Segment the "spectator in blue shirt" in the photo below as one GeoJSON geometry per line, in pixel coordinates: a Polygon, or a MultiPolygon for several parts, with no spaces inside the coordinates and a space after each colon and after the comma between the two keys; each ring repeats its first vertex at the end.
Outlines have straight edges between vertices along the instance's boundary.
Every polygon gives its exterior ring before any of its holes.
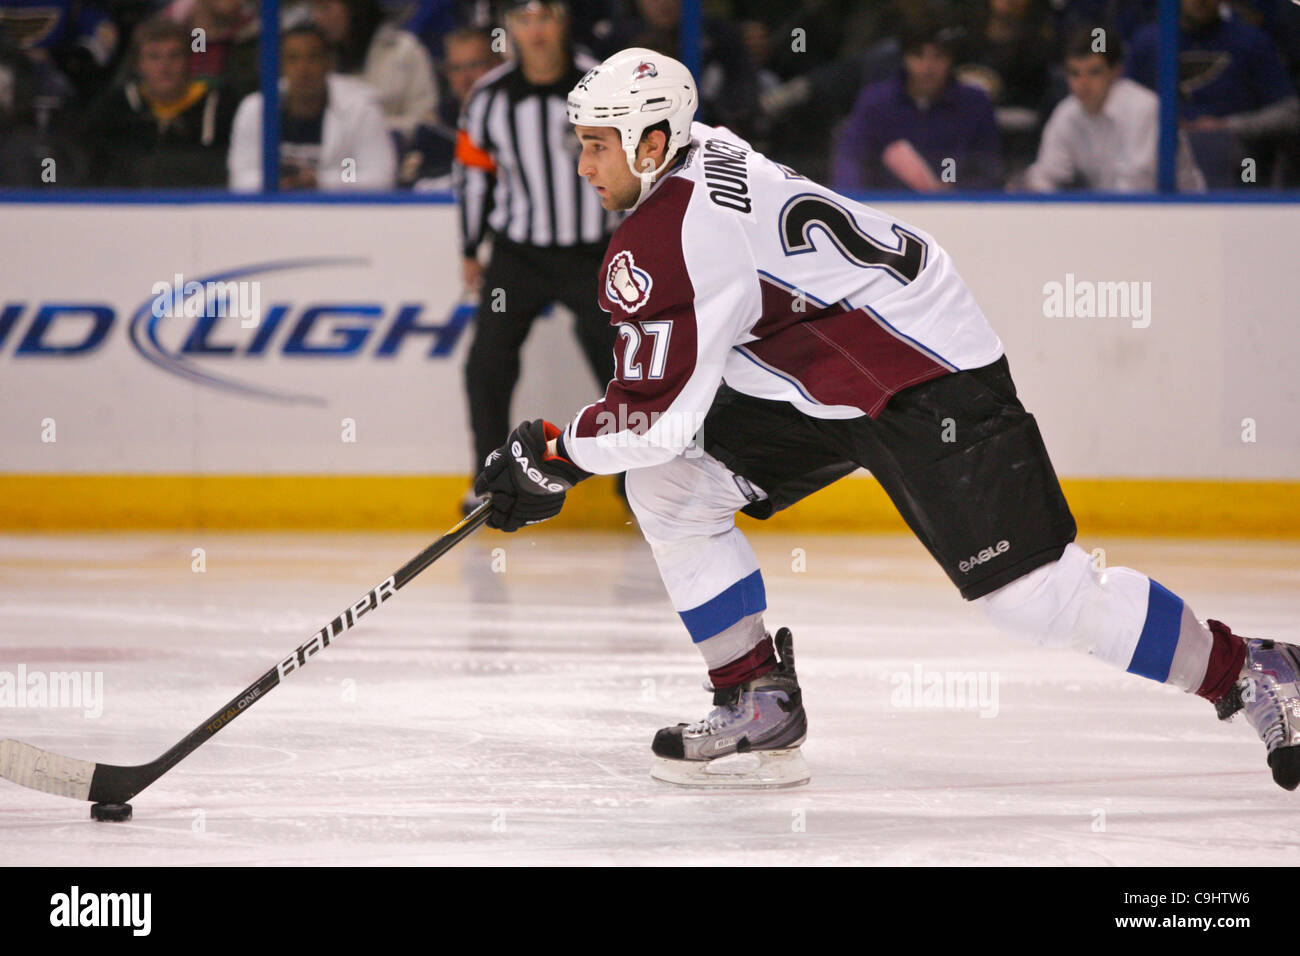
{"type": "MultiPolygon", "coordinates": [[[[1285,161],[1277,163],[1279,155],[1285,157],[1300,125],[1300,101],[1276,47],[1264,32],[1237,18],[1225,18],[1216,0],[1182,0],[1179,36],[1179,90],[1181,121],[1211,188],[1239,187],[1253,182],[1266,183],[1286,180],[1285,161]]],[[[1132,78],[1154,90],[1157,84],[1159,27],[1154,25],[1140,31],[1134,40],[1126,70],[1132,78]]]]}
{"type": "Polygon", "coordinates": [[[907,189],[926,192],[956,189],[995,189],[1001,187],[1000,143],[992,103],[983,91],[958,83],[953,76],[954,50],[962,35],[948,20],[928,14],[907,21],[902,38],[903,68],[897,76],[864,88],[844,126],[832,156],[831,183],[836,190],[907,189]]]}
{"type": "Polygon", "coordinates": [[[1300,5],[1291,0],[1231,0],[1232,13],[1243,22],[1263,30],[1277,47],[1294,85],[1300,88],[1300,5]]]}
{"type": "MultiPolygon", "coordinates": [[[[1300,123],[1300,103],[1275,45],[1264,32],[1236,18],[1223,19],[1217,0],[1182,0],[1179,47],[1179,80],[1182,116],[1190,129],[1227,129],[1238,134],[1255,136],[1293,132],[1300,123]]],[[[1128,75],[1154,91],[1157,85],[1159,26],[1154,24],[1142,29],[1134,38],[1127,67],[1128,75]]]]}
{"type": "Polygon", "coordinates": [[[106,81],[118,46],[119,29],[105,11],[88,0],[0,0],[0,42],[19,49],[33,66],[37,95],[48,105],[63,106],[78,99],[91,100],[106,81]]]}

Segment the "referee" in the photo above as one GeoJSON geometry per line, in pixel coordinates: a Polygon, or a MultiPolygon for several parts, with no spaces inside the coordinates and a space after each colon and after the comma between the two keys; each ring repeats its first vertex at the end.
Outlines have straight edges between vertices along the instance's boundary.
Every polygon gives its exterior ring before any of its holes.
{"type": "MultiPolygon", "coordinates": [[[[510,430],[510,403],[520,372],[520,350],[535,318],[551,301],[561,302],[575,314],[575,335],[601,389],[612,378],[615,331],[592,292],[615,220],[576,171],[579,146],[566,113],[567,94],[596,61],[573,52],[568,39],[568,12],[563,2],[507,1],[505,22],[516,57],[483,76],[471,92],[461,116],[455,163],[465,286],[481,294],[465,375],[476,466],[504,441],[510,430]],[[492,234],[491,258],[484,270],[477,255],[487,234],[492,234]]],[[[470,492],[464,502],[466,511],[478,503],[470,492]]]]}

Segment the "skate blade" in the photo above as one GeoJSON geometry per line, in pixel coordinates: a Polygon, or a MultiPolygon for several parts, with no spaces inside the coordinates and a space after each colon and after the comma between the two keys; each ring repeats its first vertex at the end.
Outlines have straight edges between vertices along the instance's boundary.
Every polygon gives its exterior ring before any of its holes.
{"type": "Polygon", "coordinates": [[[684,760],[656,757],[650,771],[652,779],[682,787],[706,789],[774,789],[796,787],[808,783],[812,775],[799,748],[737,754],[706,761],[684,760]]]}

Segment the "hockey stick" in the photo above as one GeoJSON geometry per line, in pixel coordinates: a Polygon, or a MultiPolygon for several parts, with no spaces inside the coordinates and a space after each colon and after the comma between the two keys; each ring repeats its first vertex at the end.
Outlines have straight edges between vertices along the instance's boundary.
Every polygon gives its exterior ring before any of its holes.
{"type": "Polygon", "coordinates": [[[99,804],[125,804],[275,688],[286,677],[302,668],[312,657],[354,626],[359,618],[376,609],[412,579],[484,523],[490,514],[490,502],[486,501],[447,532],[344,611],[240,693],[155,761],[133,767],[95,763],[54,754],[15,740],[0,740],[0,776],[24,787],[99,804]]]}

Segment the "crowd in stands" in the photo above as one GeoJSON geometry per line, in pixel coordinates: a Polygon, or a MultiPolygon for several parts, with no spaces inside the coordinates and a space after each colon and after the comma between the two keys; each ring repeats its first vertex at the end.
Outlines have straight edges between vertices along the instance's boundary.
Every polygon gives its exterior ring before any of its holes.
{"type": "MultiPolygon", "coordinates": [[[[728,126],[780,162],[840,190],[1153,191],[1157,183],[1159,29],[1153,0],[704,0],[699,120],[728,126]]],[[[225,188],[252,192],[262,187],[262,96],[259,86],[260,17],[255,0],[0,0],[0,187],[225,188]]],[[[508,55],[495,0],[282,0],[280,31],[280,189],[445,189],[450,187],[461,108],[474,84],[508,55]]],[[[1181,190],[1300,187],[1300,4],[1289,0],[1179,0],[1177,187],[1181,190]]],[[[629,45],[679,55],[681,0],[567,0],[573,46],[599,59],[629,45]]]]}

